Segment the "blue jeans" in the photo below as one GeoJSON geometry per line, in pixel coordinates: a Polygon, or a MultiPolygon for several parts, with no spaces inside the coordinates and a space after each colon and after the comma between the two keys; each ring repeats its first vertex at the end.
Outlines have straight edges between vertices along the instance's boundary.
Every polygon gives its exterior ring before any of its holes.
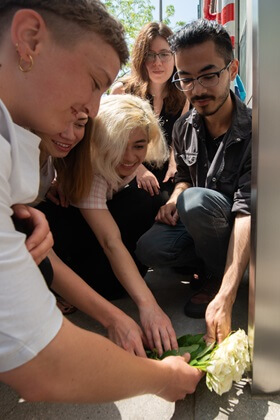
{"type": "Polygon", "coordinates": [[[223,275],[226,259],[228,244],[234,218],[231,209],[233,204],[231,199],[216,191],[204,188],[193,187],[186,190],[178,197],[177,206],[180,219],[176,226],[172,226],[160,223],[156,223],[137,241],[136,255],[142,263],[150,267],[161,267],[165,266],[178,267],[186,266],[203,268],[207,274],[212,274],[219,277],[223,275]]]}

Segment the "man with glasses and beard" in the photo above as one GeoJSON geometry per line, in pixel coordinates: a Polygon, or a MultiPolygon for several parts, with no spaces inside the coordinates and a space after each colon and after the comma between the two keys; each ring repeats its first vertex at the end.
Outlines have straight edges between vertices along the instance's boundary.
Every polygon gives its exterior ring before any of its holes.
{"type": "Polygon", "coordinates": [[[175,62],[177,69],[172,81],[179,90],[183,91],[193,107],[189,112],[178,119],[173,128],[173,140],[177,166],[176,185],[172,195],[165,205],[160,208],[154,226],[141,237],[138,243],[136,253],[143,264],[152,267],[187,267],[195,273],[191,285],[196,289],[185,305],[185,314],[190,317],[200,318],[205,316],[207,328],[206,341],[222,341],[231,330],[231,315],[239,284],[249,261],[250,237],[250,213],[251,135],[251,112],[230,89],[230,84],[235,78],[238,72],[238,61],[234,58],[231,39],[224,27],[216,22],[201,19],[186,25],[178,32],[169,38],[171,49],[175,56],[175,62]]]}

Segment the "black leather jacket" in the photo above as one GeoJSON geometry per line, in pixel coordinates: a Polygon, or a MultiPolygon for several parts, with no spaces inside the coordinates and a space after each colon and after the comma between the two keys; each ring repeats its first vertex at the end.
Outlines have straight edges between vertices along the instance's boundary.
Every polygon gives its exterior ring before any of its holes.
{"type": "Polygon", "coordinates": [[[231,96],[234,104],[234,108],[231,126],[225,135],[210,165],[208,163],[207,150],[205,142],[206,133],[203,119],[194,108],[176,121],[173,131],[173,138],[176,162],[177,162],[177,173],[175,177],[175,183],[186,182],[195,187],[204,187],[219,191],[224,194],[233,199],[233,204],[232,211],[246,214],[250,214],[251,178],[251,135],[252,129],[251,110],[243,103],[231,91],[231,96]]]}

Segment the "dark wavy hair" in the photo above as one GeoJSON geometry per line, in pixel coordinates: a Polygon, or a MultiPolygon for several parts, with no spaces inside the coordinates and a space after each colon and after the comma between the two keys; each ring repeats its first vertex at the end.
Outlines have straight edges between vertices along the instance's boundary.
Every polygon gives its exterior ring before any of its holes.
{"type": "MultiPolygon", "coordinates": [[[[146,57],[150,49],[150,44],[155,38],[159,36],[163,38],[167,41],[168,39],[173,33],[169,27],[163,23],[151,22],[146,25],[142,28],[135,41],[132,52],[131,61],[131,74],[118,79],[124,84],[124,89],[126,93],[134,94],[145,100],[149,95],[149,77],[146,69],[145,62],[146,57]]],[[[171,81],[172,77],[167,81],[166,86],[167,94],[165,100],[165,105],[166,111],[172,114],[177,114],[184,106],[186,99],[183,93],[179,91],[171,81]]]]}

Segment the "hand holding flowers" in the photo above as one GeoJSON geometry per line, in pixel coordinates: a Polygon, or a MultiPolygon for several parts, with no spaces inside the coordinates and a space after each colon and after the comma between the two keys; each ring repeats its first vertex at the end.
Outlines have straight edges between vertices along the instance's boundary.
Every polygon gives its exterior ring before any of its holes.
{"type": "Polygon", "coordinates": [[[187,352],[191,354],[191,358],[190,365],[206,372],[206,385],[211,391],[214,390],[217,394],[221,395],[231,389],[233,381],[238,382],[240,381],[245,371],[249,370],[250,366],[250,358],[249,353],[248,338],[244,330],[239,329],[238,331],[230,333],[222,343],[218,344],[213,343],[209,345],[204,342],[203,334],[191,335],[186,335],[178,338],[178,351],[174,350],[166,351],[160,358],[155,351],[151,352],[147,352],[148,357],[158,359],[162,359],[170,355],[182,355],[187,352]]]}

